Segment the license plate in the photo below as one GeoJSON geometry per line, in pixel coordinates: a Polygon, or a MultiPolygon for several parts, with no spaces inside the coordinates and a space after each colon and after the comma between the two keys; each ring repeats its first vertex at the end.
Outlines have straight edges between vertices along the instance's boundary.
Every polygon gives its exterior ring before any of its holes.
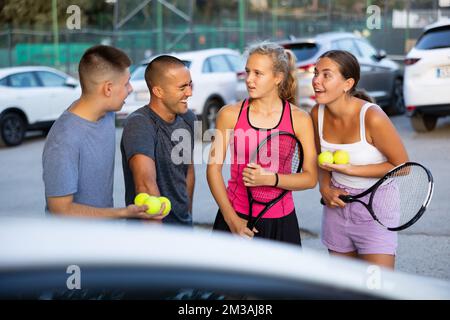
{"type": "Polygon", "coordinates": [[[436,70],[437,79],[438,78],[450,78],[450,66],[444,66],[442,67],[438,67],[436,70]]]}

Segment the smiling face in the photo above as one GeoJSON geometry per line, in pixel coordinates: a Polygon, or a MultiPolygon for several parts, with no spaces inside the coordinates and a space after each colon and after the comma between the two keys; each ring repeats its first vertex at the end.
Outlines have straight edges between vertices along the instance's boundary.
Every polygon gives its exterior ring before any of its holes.
{"type": "Polygon", "coordinates": [[[345,96],[352,88],[355,82],[353,78],[345,79],[341,73],[338,64],[331,59],[326,57],[325,57],[318,60],[315,69],[314,76],[312,80],[312,84],[315,92],[316,100],[319,104],[329,104],[345,96]]]}
{"type": "Polygon", "coordinates": [[[255,99],[265,97],[274,94],[278,95],[278,86],[282,79],[282,73],[274,73],[274,68],[271,56],[254,53],[249,56],[245,69],[247,75],[246,80],[247,91],[250,98],[255,99]]]}
{"type": "Polygon", "coordinates": [[[161,89],[160,94],[161,100],[165,106],[171,113],[178,114],[183,114],[187,112],[188,108],[188,98],[192,96],[192,82],[189,70],[183,66],[179,66],[168,69],[160,84],[159,89],[161,89]]]}

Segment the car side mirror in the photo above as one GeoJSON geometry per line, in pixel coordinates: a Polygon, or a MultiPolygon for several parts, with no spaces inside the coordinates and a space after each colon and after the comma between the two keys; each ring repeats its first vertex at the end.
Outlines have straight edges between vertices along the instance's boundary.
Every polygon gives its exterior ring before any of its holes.
{"type": "Polygon", "coordinates": [[[74,78],[68,77],[65,82],[64,85],[65,86],[69,87],[74,88],[78,86],[78,82],[74,78]]]}
{"type": "Polygon", "coordinates": [[[387,57],[387,55],[386,51],[381,49],[382,50],[379,50],[376,54],[374,58],[379,61],[380,61],[385,58],[387,57]]]}

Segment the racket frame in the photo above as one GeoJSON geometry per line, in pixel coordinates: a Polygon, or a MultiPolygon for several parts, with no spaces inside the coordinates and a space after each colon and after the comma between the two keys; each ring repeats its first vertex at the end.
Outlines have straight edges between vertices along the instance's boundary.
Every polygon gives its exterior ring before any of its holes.
{"type": "MultiPolygon", "coordinates": [[[[264,214],[287,194],[290,190],[285,190],[278,196],[274,199],[269,202],[263,202],[253,199],[250,189],[251,187],[247,187],[247,193],[249,204],[249,210],[247,226],[252,231],[254,227],[257,224],[264,214]],[[253,217],[253,206],[254,202],[266,206],[256,217],[253,217]]],[[[290,136],[291,138],[295,139],[299,147],[300,154],[299,157],[299,164],[295,173],[300,173],[303,165],[304,158],[304,154],[302,145],[299,139],[293,134],[288,132],[282,131],[275,131],[277,132],[271,133],[260,142],[250,158],[250,162],[255,161],[260,149],[270,140],[274,137],[284,135],[290,136]]]]}
{"type": "Polygon", "coordinates": [[[369,212],[374,220],[387,229],[391,231],[398,231],[403,230],[411,226],[423,215],[429,204],[432,197],[433,192],[434,188],[434,184],[433,177],[431,173],[427,168],[420,164],[416,162],[406,162],[392,169],[387,173],[379,180],[372,186],[368,189],[361,193],[356,195],[340,195],[339,198],[346,203],[357,202],[362,204],[369,212]],[[376,191],[382,184],[394,174],[402,169],[408,166],[419,166],[424,169],[427,174],[428,178],[428,193],[426,198],[424,202],[419,210],[413,218],[404,224],[400,226],[396,227],[388,227],[383,224],[378,218],[374,212],[372,208],[373,199],[376,191]],[[358,199],[370,194],[371,193],[368,203],[366,203],[358,199]]]}

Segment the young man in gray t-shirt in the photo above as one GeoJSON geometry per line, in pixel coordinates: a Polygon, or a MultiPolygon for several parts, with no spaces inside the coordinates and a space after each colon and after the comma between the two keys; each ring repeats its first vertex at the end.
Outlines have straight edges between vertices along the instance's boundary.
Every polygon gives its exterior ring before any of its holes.
{"type": "Polygon", "coordinates": [[[140,206],[130,205],[125,208],[113,208],[113,187],[115,144],[115,138],[114,111],[120,110],[132,88],[129,82],[130,77],[129,68],[131,62],[124,52],[113,47],[100,45],[91,48],[86,51],[81,59],[79,66],[79,74],[82,93],[80,98],[76,101],[57,119],[49,133],[44,149],[42,158],[47,212],[71,216],[119,218],[162,219],[162,213],[151,216],[145,213],[147,206],[140,206]]]}
{"type": "Polygon", "coordinates": [[[131,114],[128,118],[124,127],[121,144],[122,160],[126,191],[125,200],[127,204],[132,202],[137,193],[146,193],[156,196],[165,196],[172,202],[172,210],[161,222],[188,225],[192,225],[192,203],[195,179],[193,161],[194,135],[193,129],[196,116],[187,108],[187,100],[192,94],[192,83],[189,70],[185,66],[183,62],[172,56],[163,55],[154,59],[146,68],[145,77],[151,96],[150,103],[131,114]]]}

